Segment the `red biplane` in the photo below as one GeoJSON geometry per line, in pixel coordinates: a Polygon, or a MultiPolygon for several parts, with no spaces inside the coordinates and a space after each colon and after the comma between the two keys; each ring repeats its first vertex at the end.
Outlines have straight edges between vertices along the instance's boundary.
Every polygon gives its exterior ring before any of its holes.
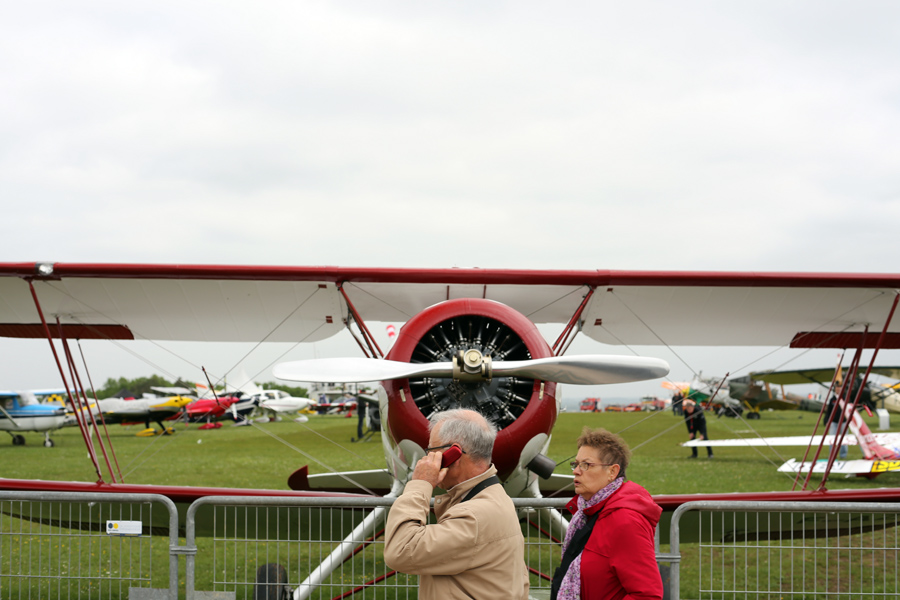
{"type": "MultiPolygon", "coordinates": [[[[617,383],[665,376],[669,368],[661,359],[612,355],[569,356],[565,354],[577,333],[607,345],[791,346],[797,348],[900,348],[900,322],[892,321],[900,275],[868,274],[631,272],[627,271],[543,271],[471,269],[379,269],[351,268],[14,263],[0,265],[0,336],[71,340],[75,339],[314,342],[348,330],[364,356],[279,365],[275,375],[295,381],[380,381],[379,398],[388,469],[356,474],[360,485],[387,493],[398,494],[427,443],[429,414],[456,406],[476,407],[500,428],[493,459],[510,496],[533,496],[565,486],[571,477],[556,475],[545,479],[554,466],[544,455],[559,409],[557,384],[617,383]],[[369,329],[369,322],[405,322],[389,352],[383,353],[369,329]],[[535,325],[556,322],[562,329],[558,339],[548,344],[535,325]]],[[[897,489],[826,492],[785,492],[655,497],[667,511],[695,499],[811,500],[900,500],[897,489]]],[[[103,483],[98,485],[0,480],[0,489],[84,490],[161,493],[181,502],[208,495],[242,493],[234,489],[180,488],[103,483]]],[[[292,480],[307,491],[252,490],[255,495],[335,494],[348,477],[300,476],[292,480]]],[[[353,536],[374,530],[380,513],[376,511],[353,536]]],[[[69,383],[60,358],[60,375],[69,383]]]]}

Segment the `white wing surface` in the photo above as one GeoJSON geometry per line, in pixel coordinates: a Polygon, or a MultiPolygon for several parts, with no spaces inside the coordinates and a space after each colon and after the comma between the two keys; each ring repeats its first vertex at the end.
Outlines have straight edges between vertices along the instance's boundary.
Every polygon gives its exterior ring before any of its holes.
{"type": "MultiPolygon", "coordinates": [[[[454,298],[484,298],[501,302],[523,313],[535,323],[567,323],[589,292],[580,328],[589,337],[606,344],[653,345],[787,345],[801,332],[857,334],[868,325],[884,323],[900,281],[900,275],[848,274],[649,272],[597,270],[575,271],[534,271],[487,269],[362,269],[327,267],[302,267],[0,263],[0,337],[40,337],[44,335],[28,283],[30,278],[47,320],[55,325],[56,319],[82,336],[206,341],[318,341],[343,330],[350,311],[344,293],[367,322],[403,322],[434,303],[454,298]]],[[[887,347],[900,347],[900,319],[893,320],[887,347]]]]}

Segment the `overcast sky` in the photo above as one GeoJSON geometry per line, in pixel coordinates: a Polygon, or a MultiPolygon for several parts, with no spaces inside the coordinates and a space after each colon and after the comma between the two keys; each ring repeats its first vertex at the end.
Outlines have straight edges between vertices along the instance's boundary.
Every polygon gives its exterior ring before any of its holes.
{"type": "MultiPolygon", "coordinates": [[[[896,272],[900,193],[900,6],[894,2],[567,2],[208,2],[194,1],[65,2],[39,1],[4,4],[0,14],[0,184],[4,209],[2,261],[337,265],[343,266],[896,272]]],[[[46,346],[0,341],[2,356],[22,364],[0,387],[56,385],[52,373],[44,380],[46,346]],[[41,370],[32,370],[32,355],[42,360],[41,370]]],[[[733,370],[762,355],[755,349],[727,355],[685,351],[690,367],[673,360],[673,377],[733,370]]],[[[138,368],[104,360],[98,377],[153,373],[144,359],[138,368]]],[[[305,352],[323,356],[341,345],[324,343],[305,352]]],[[[834,362],[832,350],[815,360],[834,362]]],[[[778,357],[758,365],[778,367],[778,357]]],[[[579,348],[597,352],[587,340],[579,348]]]]}

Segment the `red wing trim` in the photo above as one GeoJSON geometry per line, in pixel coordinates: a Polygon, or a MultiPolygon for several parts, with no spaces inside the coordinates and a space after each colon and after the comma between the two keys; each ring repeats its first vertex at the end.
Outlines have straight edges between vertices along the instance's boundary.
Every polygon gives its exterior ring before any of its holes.
{"type": "Polygon", "coordinates": [[[654,495],[653,500],[665,511],[673,511],[682,504],[693,501],[733,501],[756,502],[889,502],[893,503],[900,502],[900,488],[877,488],[875,489],[860,489],[815,491],[763,492],[690,494],[678,495],[654,495]]]}
{"type": "MultiPolygon", "coordinates": [[[[790,348],[833,348],[837,349],[848,348],[875,348],[878,343],[879,335],[874,333],[870,333],[864,336],[862,332],[801,332],[796,334],[790,344],[790,348]]],[[[885,349],[900,349],[900,333],[885,333],[880,348],[885,349]]]]}
{"type": "MultiPolygon", "coordinates": [[[[104,339],[131,340],[135,339],[133,334],[128,327],[121,325],[98,325],[64,324],[61,325],[65,339],[104,339]]],[[[18,324],[0,323],[0,337],[17,338],[41,338],[46,339],[46,333],[42,324],[18,324]]],[[[50,333],[53,338],[60,338],[59,328],[50,326],[50,333]]]]}
{"type": "Polygon", "coordinates": [[[0,276],[15,276],[35,279],[88,278],[137,279],[202,279],[354,282],[533,285],[656,286],[769,287],[800,288],[821,287],[900,288],[900,274],[844,273],[704,272],[584,270],[453,269],[412,269],[216,265],[193,265],[53,263],[53,274],[44,278],[36,274],[39,263],[0,263],[0,276]]]}
{"type": "Polygon", "coordinates": [[[332,493],[313,491],[301,491],[235,488],[219,488],[130,484],[87,483],[83,482],[8,479],[0,478],[0,490],[11,491],[72,492],[155,494],[163,495],[175,502],[192,502],[200,498],[210,496],[233,496],[248,495],[270,497],[318,497],[322,498],[337,497],[365,497],[369,498],[373,496],[354,493],[332,493]]]}

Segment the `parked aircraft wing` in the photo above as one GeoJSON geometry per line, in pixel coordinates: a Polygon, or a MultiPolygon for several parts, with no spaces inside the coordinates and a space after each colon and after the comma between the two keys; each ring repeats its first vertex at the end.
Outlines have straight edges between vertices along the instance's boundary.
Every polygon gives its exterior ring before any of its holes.
{"type": "MultiPolygon", "coordinates": [[[[830,474],[866,475],[900,471],[900,460],[874,460],[859,459],[846,461],[835,460],[831,470],[830,474]]],[[[814,473],[824,473],[828,462],[825,458],[812,463],[811,461],[803,462],[791,459],[778,468],[778,472],[798,473],[796,472],[808,473],[811,465],[814,473]]]]}
{"type": "Polygon", "coordinates": [[[760,410],[766,410],[770,409],[775,410],[792,410],[800,408],[801,404],[799,400],[795,401],[787,398],[776,397],[776,398],[767,399],[756,402],[756,407],[760,410]]]}
{"type": "MultiPolygon", "coordinates": [[[[778,385],[784,385],[818,383],[828,384],[834,379],[835,368],[822,368],[820,369],[805,369],[786,371],[763,372],[753,373],[749,376],[751,380],[762,381],[778,385]]],[[[900,379],[900,367],[874,367],[871,373],[881,375],[895,379],[900,379]]],[[[843,368],[843,375],[846,376],[847,369],[843,368]]]]}
{"type": "MultiPolygon", "coordinates": [[[[693,440],[683,443],[682,446],[689,447],[703,447],[708,446],[731,447],[788,446],[799,446],[804,447],[810,444],[819,445],[824,437],[826,446],[833,444],[835,436],[831,435],[819,436],[812,436],[758,437],[738,439],[708,440],[693,440]]],[[[900,445],[900,433],[874,433],[873,438],[876,443],[883,446],[892,447],[900,445]]],[[[855,436],[848,432],[843,441],[843,445],[857,445],[858,441],[855,436]]]]}
{"type": "MultiPolygon", "coordinates": [[[[811,443],[817,445],[821,443],[823,436],[787,436],[783,437],[766,437],[762,438],[758,437],[738,439],[706,440],[693,440],[683,443],[682,446],[689,447],[704,447],[708,446],[717,447],[757,447],[780,446],[807,446],[811,443]]],[[[844,444],[856,444],[856,440],[853,436],[849,435],[845,437],[844,444]]],[[[833,442],[834,436],[824,436],[826,445],[833,442]]]]}

